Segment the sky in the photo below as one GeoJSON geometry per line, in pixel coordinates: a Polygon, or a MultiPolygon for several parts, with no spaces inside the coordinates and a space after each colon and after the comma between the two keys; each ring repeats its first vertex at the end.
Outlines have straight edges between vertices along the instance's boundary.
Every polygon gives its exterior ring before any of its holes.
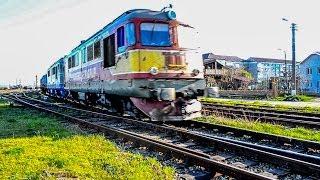
{"type": "Polygon", "coordinates": [[[145,0],[121,0],[115,1],[105,0],[0,0],[0,85],[14,84],[20,81],[24,84],[34,84],[36,74],[40,78],[52,63],[69,52],[83,40],[90,36],[127,10],[138,8],[145,8],[155,10],[159,10],[171,3],[177,14],[177,19],[195,27],[199,34],[197,38],[202,53],[210,52],[221,55],[234,55],[242,58],[255,57],[284,58],[283,53],[278,48],[286,50],[288,59],[291,59],[291,38],[290,23],[280,20],[284,17],[290,21],[298,24],[298,29],[296,37],[297,60],[301,61],[314,51],[319,51],[320,34],[319,13],[320,1],[316,0],[301,1],[297,0],[201,0],[162,0],[157,1],[145,0]]]}

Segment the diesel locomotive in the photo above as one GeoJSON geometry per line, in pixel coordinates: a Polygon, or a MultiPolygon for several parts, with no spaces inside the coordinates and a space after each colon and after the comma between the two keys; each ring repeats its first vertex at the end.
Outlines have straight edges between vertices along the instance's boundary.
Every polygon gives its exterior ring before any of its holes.
{"type": "Polygon", "coordinates": [[[45,93],[62,98],[68,98],[89,104],[100,105],[111,111],[115,111],[119,113],[132,115],[143,114],[154,120],[184,120],[200,116],[201,104],[197,99],[198,95],[203,95],[205,87],[202,59],[196,48],[184,47],[182,41],[194,38],[190,32],[194,32],[194,28],[177,20],[175,12],[171,9],[166,9],[159,11],[154,11],[146,9],[135,9],[127,11],[86,40],[83,41],[67,55],[61,58],[52,65],[41,79],[41,88],[45,93]]]}

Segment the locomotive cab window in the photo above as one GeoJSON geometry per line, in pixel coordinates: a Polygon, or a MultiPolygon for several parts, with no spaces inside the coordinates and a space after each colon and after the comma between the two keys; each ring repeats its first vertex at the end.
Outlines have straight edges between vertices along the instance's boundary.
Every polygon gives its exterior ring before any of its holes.
{"type": "Polygon", "coordinates": [[[136,41],[135,36],[135,28],[134,23],[128,23],[125,28],[125,34],[127,46],[130,46],[134,45],[136,41]]]}
{"type": "Polygon", "coordinates": [[[154,23],[141,23],[140,27],[141,35],[140,33],[141,39],[141,44],[145,46],[152,46],[167,47],[172,45],[169,31],[169,26],[168,24],[154,23]]]}
{"type": "Polygon", "coordinates": [[[123,52],[125,49],[125,36],[124,27],[121,27],[117,29],[117,47],[118,47],[117,49],[119,53],[123,52]]]}

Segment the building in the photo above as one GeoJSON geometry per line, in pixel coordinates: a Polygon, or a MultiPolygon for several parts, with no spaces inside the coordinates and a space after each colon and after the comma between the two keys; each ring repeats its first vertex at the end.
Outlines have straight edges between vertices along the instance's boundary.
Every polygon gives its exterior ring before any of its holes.
{"type": "Polygon", "coordinates": [[[290,76],[292,67],[291,61],[282,59],[263,58],[259,57],[251,57],[246,60],[242,61],[243,65],[243,66],[246,70],[252,74],[254,80],[253,82],[256,86],[256,88],[268,88],[268,87],[270,83],[270,79],[279,79],[279,81],[283,81],[281,83],[284,87],[282,88],[287,88],[289,85],[290,76]]]}
{"type": "Polygon", "coordinates": [[[299,72],[300,78],[300,87],[301,91],[309,94],[313,94],[320,95],[320,52],[316,52],[310,55],[300,63],[300,74],[299,72]]]}
{"type": "Polygon", "coordinates": [[[243,71],[242,61],[244,60],[236,56],[232,56],[218,55],[211,53],[206,53],[208,54],[203,54],[203,61],[205,69],[204,71],[207,84],[207,86],[219,86],[219,88],[224,89],[238,89],[244,86],[245,85],[249,84],[250,80],[250,74],[244,70],[243,71]]]}
{"type": "Polygon", "coordinates": [[[215,75],[221,75],[225,74],[228,70],[232,69],[241,68],[243,59],[240,58],[236,56],[214,55],[216,54],[210,53],[206,53],[208,54],[203,54],[203,62],[205,69],[206,74],[215,75]]]}
{"type": "Polygon", "coordinates": [[[207,53],[202,55],[203,56],[203,60],[205,67],[205,69],[222,69],[222,67],[233,67],[238,68],[242,67],[242,61],[244,60],[236,56],[214,55],[216,54],[211,53],[207,53]]]}

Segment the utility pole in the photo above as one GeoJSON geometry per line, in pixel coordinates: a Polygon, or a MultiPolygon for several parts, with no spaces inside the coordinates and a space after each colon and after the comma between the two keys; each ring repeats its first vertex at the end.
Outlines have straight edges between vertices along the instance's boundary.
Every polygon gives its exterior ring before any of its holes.
{"type": "Polygon", "coordinates": [[[297,30],[296,28],[296,24],[294,23],[291,24],[292,40],[292,91],[292,95],[296,95],[296,59],[295,42],[295,31],[297,30]]]}
{"type": "Polygon", "coordinates": [[[37,75],[35,76],[36,80],[35,85],[35,89],[38,89],[38,85],[37,87],[38,83],[38,76],[37,75]]]}
{"type": "MultiPolygon", "coordinates": [[[[297,30],[297,24],[293,23],[291,23],[291,27],[292,41],[292,69],[291,86],[291,95],[296,95],[296,57],[295,42],[296,44],[295,39],[295,33],[297,30]]],[[[287,21],[288,23],[288,19],[284,18],[282,18],[283,21],[287,21]]]]}

